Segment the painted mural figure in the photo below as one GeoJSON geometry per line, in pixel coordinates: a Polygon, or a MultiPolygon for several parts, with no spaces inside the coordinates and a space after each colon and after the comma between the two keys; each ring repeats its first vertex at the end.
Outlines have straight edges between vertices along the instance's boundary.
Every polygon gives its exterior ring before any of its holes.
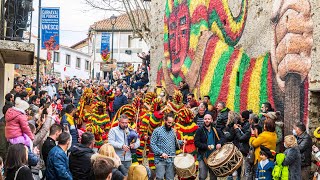
{"type": "Polygon", "coordinates": [[[272,43],[272,48],[270,52],[266,52],[256,58],[251,58],[240,48],[235,48],[243,33],[247,16],[248,6],[248,0],[242,0],[240,14],[235,18],[231,12],[227,0],[199,0],[195,1],[189,0],[167,0],[164,21],[164,44],[165,58],[159,65],[157,80],[158,85],[162,85],[172,94],[182,80],[186,81],[191,91],[199,97],[209,95],[212,104],[221,101],[226,102],[227,107],[237,112],[252,108],[254,113],[258,113],[262,103],[269,102],[278,110],[284,112],[284,91],[287,74],[299,74],[301,81],[301,86],[296,88],[301,88],[301,112],[303,119],[307,120],[307,103],[304,97],[307,97],[308,81],[307,76],[311,67],[311,59],[310,55],[312,44],[312,32],[311,7],[308,0],[299,1],[295,0],[275,0],[272,14],[270,18],[272,23],[274,36],[272,43]]]}

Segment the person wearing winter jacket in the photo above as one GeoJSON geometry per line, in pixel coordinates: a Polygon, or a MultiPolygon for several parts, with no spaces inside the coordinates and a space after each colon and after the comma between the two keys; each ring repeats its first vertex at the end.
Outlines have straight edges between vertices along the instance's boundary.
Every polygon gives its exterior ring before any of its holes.
{"type": "Polygon", "coordinates": [[[110,159],[114,162],[114,166],[112,170],[112,175],[111,180],[123,180],[128,174],[128,170],[122,163],[121,165],[121,161],[119,157],[116,153],[114,147],[110,144],[105,144],[99,149],[98,154],[96,154],[92,155],[91,160],[91,161],[93,164],[95,160],[100,157],[104,157],[110,159]]]}
{"type": "Polygon", "coordinates": [[[285,158],[282,164],[284,166],[288,166],[289,168],[289,180],[301,180],[301,156],[299,151],[297,142],[296,138],[292,135],[287,135],[289,136],[285,136],[284,141],[284,145],[286,149],[284,153],[285,154],[285,158]]]}
{"type": "Polygon", "coordinates": [[[221,130],[225,128],[228,120],[228,114],[230,110],[230,109],[226,107],[225,102],[218,102],[217,107],[218,115],[216,119],[216,128],[221,130]]]}
{"type": "Polygon", "coordinates": [[[65,132],[63,132],[59,135],[58,140],[58,145],[51,149],[49,153],[47,162],[46,171],[46,180],[56,180],[60,179],[69,180],[73,180],[72,175],[69,169],[69,160],[66,154],[66,152],[71,142],[71,138],[69,133],[65,132]]]}
{"type": "Polygon", "coordinates": [[[28,125],[28,117],[25,111],[29,108],[29,104],[25,101],[21,100],[21,98],[17,97],[15,101],[15,107],[9,108],[5,116],[6,121],[5,134],[6,138],[8,139],[11,144],[15,144],[22,143],[28,146],[29,148],[32,144],[32,140],[34,139],[34,136],[30,129],[28,125]]]}
{"type": "Polygon", "coordinates": [[[73,179],[81,180],[85,180],[89,179],[90,175],[91,168],[91,157],[94,153],[93,148],[95,142],[94,135],[90,132],[86,132],[82,134],[81,139],[81,143],[79,143],[70,148],[70,153],[69,160],[70,170],[73,176],[73,179]]]}
{"type": "MultiPolygon", "coordinates": [[[[78,143],[78,137],[79,137],[77,128],[76,123],[73,117],[77,109],[76,108],[73,104],[69,104],[66,108],[66,112],[62,117],[60,124],[65,128],[66,125],[68,127],[68,131],[69,131],[72,137],[72,142],[71,146],[72,146],[78,143]]],[[[67,129],[63,129],[65,130],[67,129]]]]}
{"type": "Polygon", "coordinates": [[[33,153],[33,145],[34,135],[31,130],[28,123],[28,117],[25,111],[29,108],[29,104],[25,101],[20,99],[22,98],[18,97],[17,97],[15,101],[15,107],[8,109],[6,115],[5,113],[6,124],[5,131],[5,135],[8,140],[11,144],[17,144],[21,143],[27,146],[29,150],[28,153],[28,164],[31,166],[36,166],[39,160],[39,157],[33,153]]]}
{"type": "Polygon", "coordinates": [[[310,178],[311,165],[312,147],[312,140],[310,136],[307,132],[306,130],[306,126],[301,122],[296,122],[293,128],[293,134],[296,136],[299,150],[300,150],[301,158],[301,175],[303,180],[309,180],[310,178]]]}

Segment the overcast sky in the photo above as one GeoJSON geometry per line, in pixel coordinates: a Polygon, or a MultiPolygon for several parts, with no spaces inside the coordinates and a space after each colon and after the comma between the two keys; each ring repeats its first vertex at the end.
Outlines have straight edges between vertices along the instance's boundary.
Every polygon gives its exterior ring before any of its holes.
{"type": "MultiPolygon", "coordinates": [[[[114,13],[112,12],[105,12],[98,10],[94,10],[84,3],[84,0],[41,0],[42,4],[42,7],[60,7],[60,44],[63,45],[70,46],[82,40],[87,37],[87,33],[90,25],[97,21],[108,18],[114,13]]],[[[37,31],[38,23],[38,4],[39,0],[33,0],[34,13],[33,11],[32,31],[34,35],[37,35],[38,29],[37,31]]]]}

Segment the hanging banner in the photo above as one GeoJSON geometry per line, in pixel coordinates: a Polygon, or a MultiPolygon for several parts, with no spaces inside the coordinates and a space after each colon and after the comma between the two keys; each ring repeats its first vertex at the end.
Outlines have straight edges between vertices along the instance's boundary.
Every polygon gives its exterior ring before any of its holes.
{"type": "Polygon", "coordinates": [[[102,32],[101,37],[101,52],[100,52],[102,60],[108,62],[110,62],[110,33],[104,32],[102,32]]]}
{"type": "Polygon", "coordinates": [[[60,20],[60,13],[59,8],[42,8],[41,11],[41,37],[42,41],[41,46],[42,49],[53,50],[59,50],[59,40],[60,20]]]}

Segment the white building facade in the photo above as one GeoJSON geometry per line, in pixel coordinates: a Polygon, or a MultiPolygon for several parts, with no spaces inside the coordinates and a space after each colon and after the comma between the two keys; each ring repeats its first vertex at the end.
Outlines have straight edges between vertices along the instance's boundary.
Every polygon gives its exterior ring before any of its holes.
{"type": "Polygon", "coordinates": [[[53,69],[55,76],[62,78],[60,79],[72,78],[74,77],[82,79],[90,79],[91,77],[91,70],[92,62],[91,58],[89,54],[78,51],[69,47],[64,46],[60,46],[59,51],[54,51],[53,54],[53,60],[54,64],[53,69]]]}
{"type": "MultiPolygon", "coordinates": [[[[54,72],[55,76],[62,79],[63,80],[69,77],[69,78],[73,78],[75,75],[77,78],[84,79],[91,79],[92,60],[91,56],[89,54],[82,51],[78,50],[62,45],[60,45],[59,50],[55,51],[52,51],[52,58],[51,63],[54,63],[52,67],[52,70],[48,70],[47,69],[48,73],[54,72]]],[[[40,58],[43,59],[47,59],[47,50],[41,49],[40,52],[40,58]]],[[[37,36],[32,36],[31,41],[37,45],[37,36]]]]}
{"type": "MultiPolygon", "coordinates": [[[[137,53],[141,53],[143,52],[148,53],[149,49],[150,49],[143,39],[133,38],[133,33],[131,25],[129,20],[126,14],[118,16],[118,17],[114,27],[114,36],[113,43],[114,41],[113,50],[113,59],[117,62],[113,67],[117,68],[118,70],[122,69],[123,65],[129,62],[133,64],[136,71],[138,64],[142,64],[142,59],[138,57],[137,53]]],[[[92,61],[94,65],[93,70],[95,78],[105,78],[107,72],[103,67],[102,69],[102,64],[105,64],[101,57],[101,45],[102,33],[110,33],[110,54],[112,50],[112,27],[110,19],[106,19],[95,23],[90,27],[89,34],[88,47],[82,47],[81,50],[88,50],[91,55],[92,61]]],[[[111,59],[111,53],[110,56],[111,59]]]]}

